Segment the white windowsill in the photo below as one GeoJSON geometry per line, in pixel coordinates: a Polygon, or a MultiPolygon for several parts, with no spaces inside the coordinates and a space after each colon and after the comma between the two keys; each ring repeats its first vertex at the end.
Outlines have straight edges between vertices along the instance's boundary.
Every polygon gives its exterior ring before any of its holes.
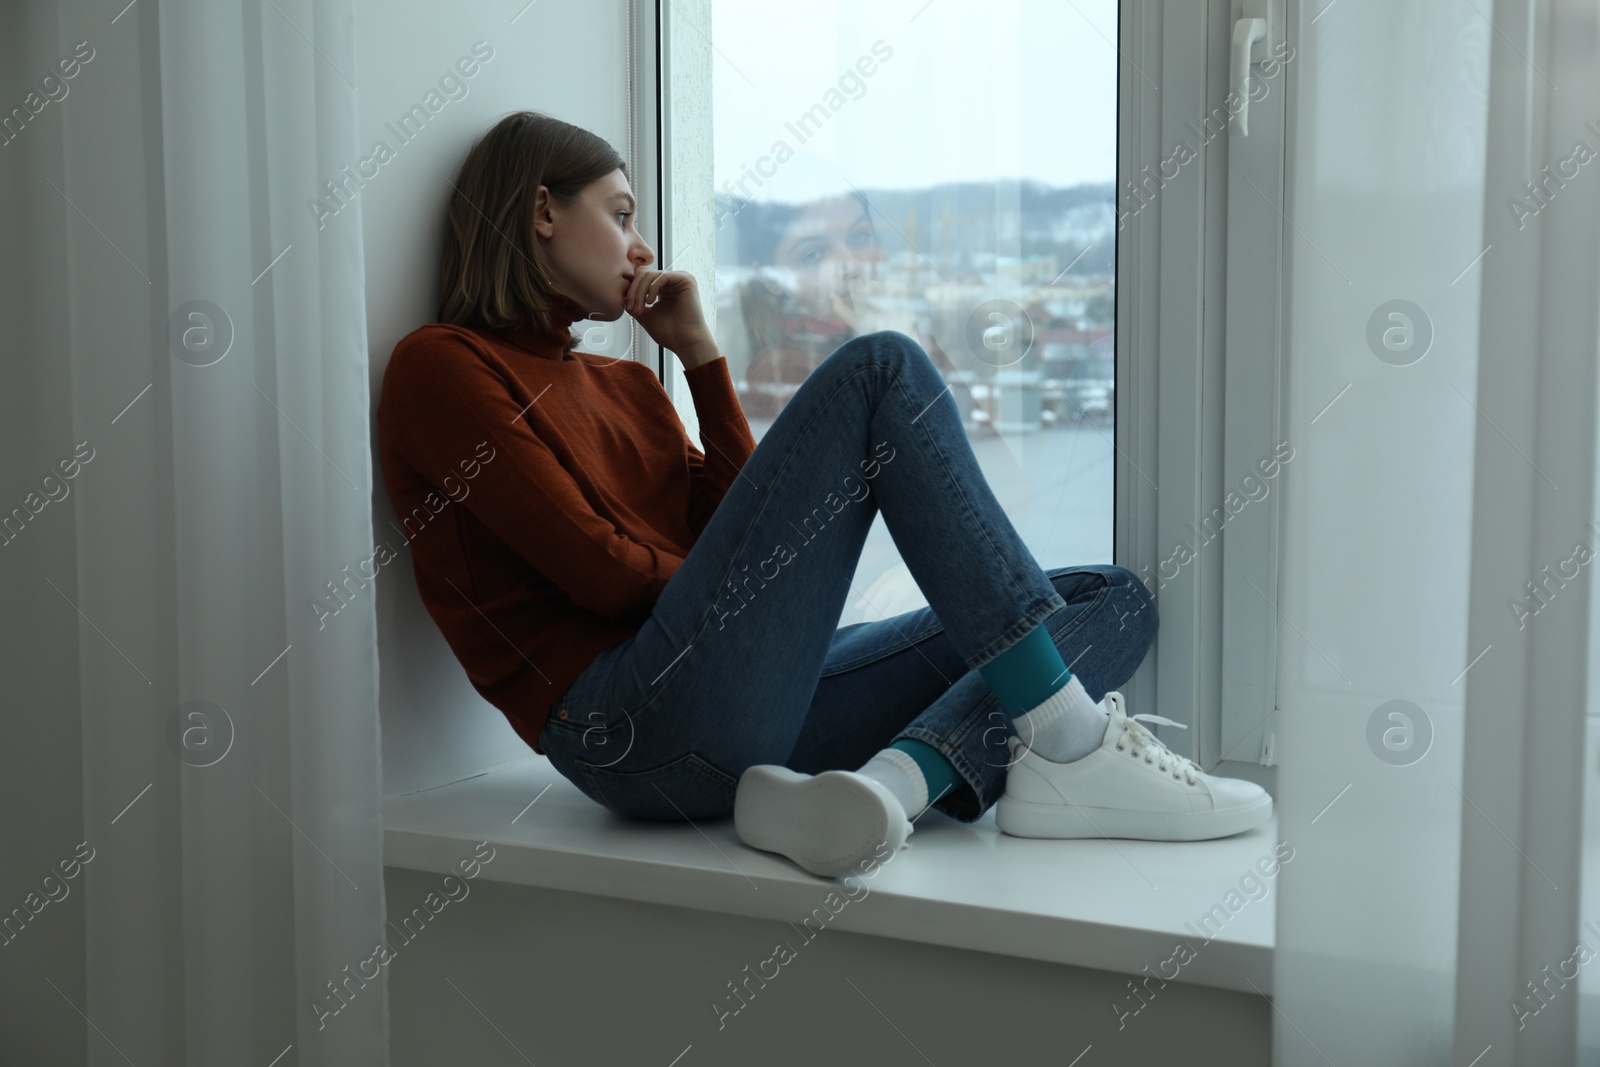
{"type": "MultiPolygon", "coordinates": [[[[868,895],[853,887],[829,925],[857,932],[1135,975],[1142,974],[1244,992],[1271,992],[1276,878],[1260,878],[1269,894],[1250,902],[1238,883],[1276,844],[1276,821],[1230,838],[1189,844],[1114,840],[1040,841],[1012,838],[997,831],[992,810],[975,824],[963,824],[931,810],[918,819],[909,846],[867,880],[868,895]],[[1246,901],[1209,940],[1191,928],[1214,905],[1224,906],[1230,888],[1246,901]],[[1174,953],[1180,940],[1191,946],[1192,959],[1174,953]]],[[[444,874],[479,841],[489,841],[497,852],[479,878],[798,923],[842,883],[810,876],[782,857],[750,849],[737,839],[731,817],[697,825],[635,822],[613,815],[581,793],[541,756],[444,786],[391,799],[384,806],[385,866],[444,874]]]]}

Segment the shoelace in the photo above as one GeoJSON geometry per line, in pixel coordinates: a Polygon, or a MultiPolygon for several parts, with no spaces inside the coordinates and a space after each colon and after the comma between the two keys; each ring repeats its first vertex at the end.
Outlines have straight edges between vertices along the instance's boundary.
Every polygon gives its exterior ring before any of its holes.
{"type": "Polygon", "coordinates": [[[1121,752],[1131,747],[1134,758],[1143,757],[1145,763],[1155,765],[1162,773],[1171,773],[1175,779],[1185,780],[1190,786],[1196,784],[1195,773],[1200,770],[1192,761],[1173,752],[1136,719],[1186,729],[1186,725],[1158,715],[1148,713],[1131,716],[1125,714],[1122,693],[1111,690],[1106,696],[1106,702],[1114,707],[1114,713],[1122,716],[1122,734],[1115,746],[1121,752]]]}

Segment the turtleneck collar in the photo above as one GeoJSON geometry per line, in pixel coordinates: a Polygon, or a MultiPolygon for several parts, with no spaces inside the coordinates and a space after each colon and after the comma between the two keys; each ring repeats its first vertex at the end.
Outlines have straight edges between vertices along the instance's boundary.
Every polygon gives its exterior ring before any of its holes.
{"type": "Polygon", "coordinates": [[[509,342],[539,357],[559,361],[574,358],[564,349],[571,336],[570,326],[573,320],[566,313],[556,312],[551,332],[542,332],[536,329],[530,317],[512,328],[494,332],[509,342]]]}

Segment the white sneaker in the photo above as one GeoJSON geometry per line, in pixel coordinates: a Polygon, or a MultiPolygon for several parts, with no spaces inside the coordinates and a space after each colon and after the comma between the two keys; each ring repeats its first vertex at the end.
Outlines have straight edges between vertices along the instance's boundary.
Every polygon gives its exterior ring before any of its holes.
{"type": "Polygon", "coordinates": [[[1113,691],[1104,698],[1110,719],[1101,748],[1076,761],[1056,764],[1032,751],[1015,734],[1008,739],[1014,761],[1008,771],[1006,789],[996,806],[996,821],[1003,833],[1032,838],[1124,838],[1173,841],[1203,840],[1233,835],[1265,821],[1272,813],[1273,799],[1261,786],[1245,780],[1207,775],[1188,759],[1175,754],[1135,719],[1187,728],[1159,715],[1125,716],[1123,694],[1113,691]]]}
{"type": "Polygon", "coordinates": [[[903,846],[914,829],[900,802],[884,783],[853,771],[831,770],[812,776],[778,765],[754,765],[746,769],[739,779],[734,811],[736,831],[743,842],[753,848],[782,854],[812,874],[828,877],[847,875],[875,856],[880,863],[886,862],[903,846]]]}

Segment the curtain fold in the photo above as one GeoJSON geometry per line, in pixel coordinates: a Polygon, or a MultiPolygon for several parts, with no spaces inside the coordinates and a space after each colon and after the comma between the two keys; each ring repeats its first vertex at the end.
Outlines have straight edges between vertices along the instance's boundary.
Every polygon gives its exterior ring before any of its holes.
{"type": "Polygon", "coordinates": [[[1297,851],[1280,878],[1274,984],[1274,1064],[1576,1064],[1579,994],[1576,983],[1546,983],[1548,965],[1571,977],[1580,928],[1581,879],[1584,727],[1590,653],[1591,584],[1572,573],[1575,543],[1593,540],[1600,189],[1576,143],[1600,150],[1596,23],[1594,0],[1409,1],[1402,5],[1322,4],[1299,7],[1298,109],[1285,214],[1293,222],[1289,421],[1305,443],[1287,484],[1279,699],[1284,719],[1278,829],[1297,851]]]}
{"type": "Polygon", "coordinates": [[[5,976],[6,992],[42,1015],[8,1024],[7,1051],[36,1050],[29,1062],[58,1062],[63,1028],[82,1033],[85,1064],[386,1064],[386,967],[374,586],[351,578],[373,554],[371,453],[360,200],[319,225],[313,201],[359,157],[351,0],[166,0],[128,5],[19,3],[0,14],[8,68],[27,71],[36,92],[3,101],[30,113],[6,128],[0,176],[16,217],[0,250],[15,340],[4,360],[7,395],[6,510],[78,448],[70,496],[19,525],[0,558],[14,628],[30,617],[60,641],[8,640],[5,667],[77,729],[57,729],[33,758],[73,772],[49,786],[82,826],[28,844],[30,865],[71,856],[83,840],[77,913],[44,916],[10,946],[53,960],[81,950],[82,970],[5,976]],[[318,603],[347,603],[331,618],[318,603]]]}
{"type": "Polygon", "coordinates": [[[1522,1065],[1592,1062],[1600,1049],[1579,1050],[1579,971],[1600,943],[1580,922],[1600,917],[1582,912],[1583,799],[1592,586],[1583,576],[1593,548],[1600,262],[1600,186],[1581,178],[1600,148],[1594,129],[1600,114],[1600,7],[1591,0],[1500,0],[1495,11],[1506,32],[1492,55],[1485,237],[1480,388],[1483,412],[1476,448],[1470,649],[1485,652],[1467,687],[1465,767],[1474,806],[1463,818],[1455,1061],[1479,1057],[1522,1065]]]}

